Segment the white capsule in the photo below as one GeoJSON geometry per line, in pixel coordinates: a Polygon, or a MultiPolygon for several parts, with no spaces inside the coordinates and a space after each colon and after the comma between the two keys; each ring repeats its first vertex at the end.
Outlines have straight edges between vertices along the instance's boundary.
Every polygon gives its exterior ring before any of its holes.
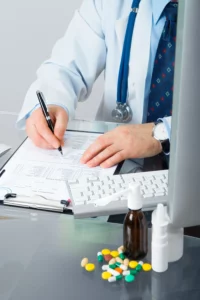
{"type": "Polygon", "coordinates": [[[130,271],[128,270],[127,270],[123,272],[123,276],[125,276],[130,275],[130,271]]]}
{"type": "Polygon", "coordinates": [[[109,265],[103,265],[102,268],[102,270],[106,271],[107,269],[108,271],[109,265]]]}
{"type": "Polygon", "coordinates": [[[125,271],[129,268],[128,267],[122,264],[118,267],[124,271],[125,271]]]}
{"type": "Polygon", "coordinates": [[[108,281],[109,282],[116,282],[117,280],[115,276],[113,276],[109,278],[108,281]]]}
{"type": "Polygon", "coordinates": [[[114,270],[110,268],[108,268],[107,271],[108,272],[114,276],[117,276],[121,274],[115,270],[114,270]]]}
{"type": "Polygon", "coordinates": [[[142,266],[144,264],[143,261],[139,261],[139,263],[138,264],[142,266]]]}

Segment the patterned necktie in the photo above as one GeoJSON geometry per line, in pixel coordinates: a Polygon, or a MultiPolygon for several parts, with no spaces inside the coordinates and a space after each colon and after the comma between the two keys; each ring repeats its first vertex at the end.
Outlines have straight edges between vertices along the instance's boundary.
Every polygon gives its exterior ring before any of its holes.
{"type": "Polygon", "coordinates": [[[151,90],[149,96],[148,110],[147,117],[147,122],[155,122],[159,118],[173,115],[172,114],[172,106],[173,90],[174,68],[176,37],[176,32],[177,10],[178,4],[170,2],[165,8],[163,12],[166,17],[166,22],[159,42],[155,60],[151,83],[151,90]]]}

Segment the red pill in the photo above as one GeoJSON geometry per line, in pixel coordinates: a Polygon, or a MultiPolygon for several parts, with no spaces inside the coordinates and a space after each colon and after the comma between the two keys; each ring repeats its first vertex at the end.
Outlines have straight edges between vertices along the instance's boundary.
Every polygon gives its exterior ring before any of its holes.
{"type": "Polygon", "coordinates": [[[106,262],[108,262],[113,258],[109,253],[108,255],[104,255],[104,258],[106,262]]]}

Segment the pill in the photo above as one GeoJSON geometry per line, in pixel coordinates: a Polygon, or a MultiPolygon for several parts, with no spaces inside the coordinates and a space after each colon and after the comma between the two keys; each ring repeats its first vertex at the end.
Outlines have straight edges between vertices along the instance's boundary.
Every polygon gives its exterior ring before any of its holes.
{"type": "Polygon", "coordinates": [[[129,267],[132,268],[136,268],[138,264],[138,262],[136,261],[130,261],[129,263],[129,267]]]}
{"type": "Polygon", "coordinates": [[[142,266],[144,263],[143,261],[139,261],[139,263],[138,264],[142,266]]]}
{"type": "Polygon", "coordinates": [[[95,265],[91,263],[88,263],[88,265],[87,263],[85,267],[86,271],[91,272],[95,270],[95,265]]]}
{"type": "Polygon", "coordinates": [[[86,265],[87,263],[88,265],[88,258],[83,258],[81,262],[81,267],[85,267],[86,265]]]}
{"type": "Polygon", "coordinates": [[[109,261],[109,265],[112,265],[116,263],[116,259],[114,258],[113,258],[109,261]]]}
{"type": "Polygon", "coordinates": [[[123,277],[121,274],[117,276],[113,276],[108,279],[108,282],[115,282],[122,279],[123,277]]]}
{"type": "Polygon", "coordinates": [[[133,270],[127,270],[123,272],[123,276],[130,275],[136,275],[138,273],[135,269],[133,270]]]}
{"type": "Polygon", "coordinates": [[[118,268],[115,268],[115,272],[116,271],[121,274],[123,271],[120,267],[116,267],[118,268]]]}
{"type": "Polygon", "coordinates": [[[109,265],[103,265],[102,267],[102,271],[103,269],[104,271],[108,269],[109,267],[109,265]]]}
{"type": "Polygon", "coordinates": [[[119,257],[116,257],[116,262],[118,262],[122,264],[123,264],[123,260],[119,257]]]}
{"type": "Polygon", "coordinates": [[[105,255],[104,254],[104,258],[106,262],[109,262],[112,258],[113,257],[109,254],[105,255]]]}
{"type": "Polygon", "coordinates": [[[126,275],[125,277],[125,281],[129,283],[134,281],[135,278],[134,275],[126,275]]]}
{"type": "Polygon", "coordinates": [[[104,249],[101,251],[102,255],[106,255],[110,254],[110,250],[108,249],[104,249]]]}
{"type": "Polygon", "coordinates": [[[110,254],[113,255],[111,256],[115,258],[118,257],[119,253],[119,252],[115,250],[113,252],[112,250],[110,254]]]}
{"type": "Polygon", "coordinates": [[[113,264],[108,266],[113,269],[114,269],[118,266],[115,264],[113,264]]]}
{"type": "Polygon", "coordinates": [[[146,263],[144,263],[142,267],[144,271],[149,271],[153,268],[152,267],[150,264],[146,263]]]}
{"type": "Polygon", "coordinates": [[[124,246],[123,245],[118,248],[118,252],[123,252],[124,250],[124,246]]]}
{"type": "Polygon", "coordinates": [[[101,252],[98,252],[97,254],[97,258],[99,262],[103,262],[103,256],[101,252]]]}
{"type": "Polygon", "coordinates": [[[107,280],[112,276],[108,271],[107,273],[106,271],[102,273],[102,278],[103,280],[107,280]]]}
{"type": "Polygon", "coordinates": [[[128,260],[127,258],[123,261],[124,265],[128,266],[129,264],[129,258],[128,260]]]}
{"type": "Polygon", "coordinates": [[[123,264],[122,264],[118,262],[115,264],[124,271],[126,271],[128,267],[123,264]]]}
{"type": "Polygon", "coordinates": [[[136,270],[139,271],[143,268],[142,267],[139,263],[136,267],[136,270]]]}
{"type": "Polygon", "coordinates": [[[107,272],[108,272],[114,276],[117,276],[121,274],[113,269],[109,268],[108,267],[107,272]]]}
{"type": "Polygon", "coordinates": [[[119,254],[119,257],[123,260],[126,258],[124,253],[123,252],[119,254]]]}

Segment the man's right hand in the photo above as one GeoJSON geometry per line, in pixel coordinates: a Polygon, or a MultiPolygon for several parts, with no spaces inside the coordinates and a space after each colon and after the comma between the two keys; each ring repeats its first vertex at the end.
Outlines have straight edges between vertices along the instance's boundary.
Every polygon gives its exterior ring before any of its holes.
{"type": "Polygon", "coordinates": [[[49,128],[41,108],[36,109],[27,120],[26,123],[26,130],[27,134],[31,139],[36,146],[41,148],[50,149],[56,149],[64,145],[64,136],[67,126],[68,120],[68,116],[66,112],[62,107],[54,105],[49,105],[48,108],[49,113],[52,121],[54,125],[54,135],[49,128]]]}

